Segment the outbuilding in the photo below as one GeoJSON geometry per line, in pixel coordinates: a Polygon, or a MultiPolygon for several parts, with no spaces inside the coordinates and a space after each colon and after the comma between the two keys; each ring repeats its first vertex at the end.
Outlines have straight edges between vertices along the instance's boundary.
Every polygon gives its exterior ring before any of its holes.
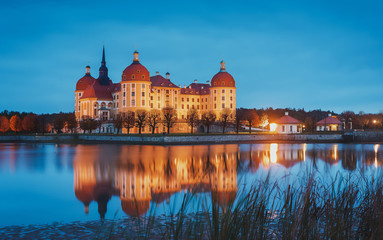
{"type": "Polygon", "coordinates": [[[297,133],[301,133],[302,131],[302,123],[298,120],[288,115],[288,111],[287,113],[286,111],[284,116],[273,123],[270,124],[270,131],[274,131],[278,133],[284,134],[297,133]]]}
{"type": "Polygon", "coordinates": [[[316,123],[316,130],[319,131],[338,131],[342,130],[342,122],[340,121],[335,117],[330,114],[329,115],[329,116],[321,120],[316,123]]]}

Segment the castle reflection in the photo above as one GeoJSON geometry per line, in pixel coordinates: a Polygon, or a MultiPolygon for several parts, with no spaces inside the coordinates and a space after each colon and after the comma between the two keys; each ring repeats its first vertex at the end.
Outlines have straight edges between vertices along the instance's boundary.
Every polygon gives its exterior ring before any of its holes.
{"type": "Polygon", "coordinates": [[[224,210],[235,201],[237,193],[237,174],[244,172],[256,172],[259,168],[268,169],[274,165],[290,169],[309,160],[314,164],[319,160],[329,165],[334,165],[341,162],[341,167],[346,170],[356,170],[359,159],[365,165],[381,166],[382,158],[378,151],[380,145],[374,145],[372,149],[369,145],[358,148],[352,145],[324,144],[271,144],[198,145],[194,146],[161,146],[83,145],[77,145],[73,163],[74,173],[74,187],[76,198],[84,204],[86,213],[88,213],[90,202],[97,202],[100,217],[104,219],[107,209],[107,205],[112,196],[116,196],[120,198],[122,210],[129,216],[142,216],[147,212],[152,204],[168,203],[171,196],[182,191],[200,193],[211,193],[212,204],[217,204],[224,210]]]}

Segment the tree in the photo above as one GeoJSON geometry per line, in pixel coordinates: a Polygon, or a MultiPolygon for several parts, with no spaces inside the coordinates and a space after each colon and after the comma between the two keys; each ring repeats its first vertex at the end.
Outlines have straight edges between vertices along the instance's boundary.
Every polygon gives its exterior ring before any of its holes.
{"type": "Polygon", "coordinates": [[[249,133],[251,134],[253,125],[254,126],[257,126],[259,123],[259,117],[258,115],[254,109],[247,109],[245,113],[245,119],[248,123],[249,129],[249,133]]]}
{"type": "Polygon", "coordinates": [[[22,123],[22,127],[24,131],[31,132],[36,130],[36,120],[37,116],[34,114],[29,114],[23,118],[22,123]]]}
{"type": "Polygon", "coordinates": [[[196,109],[189,109],[187,114],[187,118],[186,120],[189,127],[190,125],[191,129],[191,133],[192,135],[194,131],[194,127],[197,125],[198,121],[198,113],[196,109]]]}
{"type": "Polygon", "coordinates": [[[8,131],[10,127],[10,123],[7,117],[5,116],[1,116],[0,119],[0,132],[4,133],[8,131]]]}
{"type": "Polygon", "coordinates": [[[74,133],[76,131],[77,125],[77,121],[76,116],[72,113],[71,113],[66,116],[66,122],[65,120],[67,128],[72,132],[70,133],[74,133]]]}
{"type": "Polygon", "coordinates": [[[57,115],[56,116],[54,119],[53,126],[56,131],[56,133],[62,133],[62,129],[64,128],[65,124],[64,117],[62,113],[61,113],[57,115]]]}
{"type": "Polygon", "coordinates": [[[128,135],[130,133],[130,129],[134,127],[135,125],[135,116],[134,112],[128,111],[126,115],[126,117],[123,122],[123,128],[124,126],[127,130],[128,135]]]}
{"type": "Polygon", "coordinates": [[[113,122],[114,127],[117,129],[117,133],[118,135],[123,126],[124,122],[124,120],[120,112],[114,119],[113,122]]]}
{"type": "Polygon", "coordinates": [[[142,128],[145,127],[146,120],[147,116],[147,111],[143,110],[137,110],[137,117],[135,121],[136,121],[136,128],[137,126],[139,130],[139,134],[141,134],[142,128]]]}
{"type": "Polygon", "coordinates": [[[97,120],[91,118],[87,116],[84,116],[82,120],[80,122],[80,127],[85,135],[86,130],[87,131],[91,134],[93,130],[97,129],[98,125],[98,124],[97,120]]]}
{"type": "Polygon", "coordinates": [[[161,111],[163,111],[163,115],[164,125],[165,125],[167,129],[167,133],[169,134],[170,133],[170,129],[174,124],[177,120],[177,114],[175,109],[171,108],[165,108],[161,111]]]}
{"type": "Polygon", "coordinates": [[[241,109],[237,109],[236,112],[235,120],[236,130],[237,135],[239,132],[240,126],[242,122],[244,119],[244,109],[240,108],[241,109]]]}
{"type": "Polygon", "coordinates": [[[147,119],[146,117],[147,123],[151,129],[153,135],[155,133],[155,129],[156,129],[160,121],[161,114],[159,110],[153,109],[147,115],[147,119]]]}
{"type": "Polygon", "coordinates": [[[203,125],[205,125],[207,128],[207,133],[209,133],[210,127],[211,125],[215,123],[216,118],[216,114],[212,111],[208,111],[203,113],[201,118],[203,125]]]}
{"type": "Polygon", "coordinates": [[[222,111],[220,118],[221,118],[221,122],[223,129],[223,133],[225,133],[225,130],[228,123],[229,123],[230,117],[232,113],[232,111],[230,109],[226,108],[222,111]]]}
{"type": "Polygon", "coordinates": [[[314,131],[315,127],[315,125],[313,119],[311,117],[307,117],[304,122],[305,127],[305,131],[314,131]]]}
{"type": "Polygon", "coordinates": [[[268,115],[264,113],[261,115],[260,124],[260,125],[264,130],[269,124],[269,122],[268,115]]]}
{"type": "Polygon", "coordinates": [[[10,127],[12,131],[16,132],[16,133],[21,131],[22,129],[22,122],[19,116],[17,115],[13,115],[10,120],[10,127]]]}

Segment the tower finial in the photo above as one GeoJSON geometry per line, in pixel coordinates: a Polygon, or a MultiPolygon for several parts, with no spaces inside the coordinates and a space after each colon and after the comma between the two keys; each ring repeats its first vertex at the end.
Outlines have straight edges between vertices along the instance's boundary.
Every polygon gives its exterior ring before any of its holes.
{"type": "Polygon", "coordinates": [[[222,72],[226,71],[225,64],[224,60],[222,58],[222,61],[220,63],[221,67],[220,68],[221,73],[222,72]]]}
{"type": "Polygon", "coordinates": [[[133,62],[139,62],[139,60],[138,55],[139,57],[139,53],[136,49],[133,54],[134,57],[133,62]]]}

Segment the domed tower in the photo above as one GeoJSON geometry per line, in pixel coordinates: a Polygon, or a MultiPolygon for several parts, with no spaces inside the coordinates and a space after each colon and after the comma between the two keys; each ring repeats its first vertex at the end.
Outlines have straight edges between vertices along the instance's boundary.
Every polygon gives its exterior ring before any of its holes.
{"type": "Polygon", "coordinates": [[[214,75],[211,81],[210,94],[210,109],[214,111],[217,116],[218,120],[224,111],[230,112],[231,118],[235,117],[236,105],[236,92],[235,81],[231,74],[227,73],[225,66],[225,62],[222,60],[220,63],[221,67],[219,72],[214,75]]]}
{"type": "Polygon", "coordinates": [[[149,104],[150,94],[150,88],[151,84],[149,71],[139,62],[139,54],[136,50],[133,54],[133,63],[127,67],[125,69],[122,74],[121,84],[120,105],[121,112],[134,111],[142,109],[145,110],[149,110],[150,108],[149,104]]]}
{"type": "Polygon", "coordinates": [[[91,76],[90,71],[90,66],[86,66],[86,72],[84,76],[77,81],[75,92],[75,114],[77,119],[79,119],[80,115],[80,99],[87,88],[93,84],[96,79],[91,76]]]}

